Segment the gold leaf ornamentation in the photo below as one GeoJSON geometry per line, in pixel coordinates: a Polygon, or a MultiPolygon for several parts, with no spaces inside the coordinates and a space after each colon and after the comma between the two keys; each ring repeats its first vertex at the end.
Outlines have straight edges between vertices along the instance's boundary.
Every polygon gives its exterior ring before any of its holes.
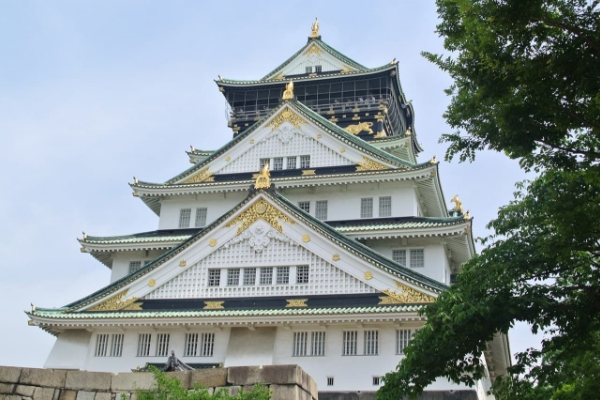
{"type": "Polygon", "coordinates": [[[150,279],[148,282],[148,286],[150,287],[154,287],[156,284],[156,280],[154,279],[150,279]]]}
{"type": "Polygon", "coordinates": [[[373,134],[373,130],[370,128],[373,126],[373,122],[363,122],[353,125],[348,125],[345,129],[347,132],[356,135],[361,132],[365,131],[369,134],[373,134]]]}
{"type": "Polygon", "coordinates": [[[282,72],[280,73],[271,79],[274,80],[282,80],[286,77],[285,76],[282,72]]]}
{"type": "Polygon", "coordinates": [[[86,311],[110,311],[121,310],[135,302],[139,298],[133,297],[129,299],[125,300],[124,299],[127,294],[129,289],[127,289],[113,296],[99,304],[87,309],[86,311]]]}
{"type": "Polygon", "coordinates": [[[390,289],[386,289],[382,291],[388,297],[382,296],[380,298],[380,304],[400,304],[431,303],[435,301],[434,297],[412,288],[398,281],[394,281],[397,288],[401,289],[401,293],[390,289]]]}
{"type": "Polygon", "coordinates": [[[297,307],[307,307],[306,301],[307,303],[308,299],[286,299],[287,305],[285,306],[286,308],[297,307]]]}
{"type": "Polygon", "coordinates": [[[332,260],[334,261],[338,261],[340,260],[340,256],[339,254],[335,254],[332,256],[332,260]]]}
{"type": "Polygon", "coordinates": [[[354,69],[351,68],[347,66],[343,66],[341,70],[342,73],[349,73],[354,72],[354,69]]]}
{"type": "Polygon", "coordinates": [[[143,302],[134,302],[123,308],[120,310],[133,310],[131,311],[139,310],[143,310],[142,307],[143,302]]]}
{"type": "Polygon", "coordinates": [[[310,56],[312,54],[321,55],[322,53],[322,51],[320,47],[319,47],[315,44],[313,44],[309,49],[304,52],[305,57],[306,56],[310,56]]]}
{"type": "Polygon", "coordinates": [[[213,173],[209,171],[209,168],[206,168],[195,175],[188,179],[183,182],[185,184],[193,183],[208,182],[213,182],[214,178],[213,173]]]}
{"type": "Polygon", "coordinates": [[[379,132],[373,137],[376,138],[382,138],[387,137],[387,134],[383,130],[379,132]]]}
{"type": "Polygon", "coordinates": [[[187,264],[186,260],[182,260],[179,262],[179,266],[182,267],[186,267],[187,265],[187,264]]]}
{"type": "Polygon", "coordinates": [[[237,230],[236,235],[238,235],[247,229],[255,222],[260,219],[263,220],[280,232],[283,233],[283,228],[279,222],[280,219],[291,224],[297,223],[262,198],[253,204],[243,212],[226,225],[227,228],[241,222],[242,224],[237,230]]]}
{"type": "Polygon", "coordinates": [[[302,236],[302,241],[306,243],[310,241],[311,240],[309,235],[307,234],[306,234],[302,236]]]}
{"type": "Polygon", "coordinates": [[[361,162],[357,162],[358,166],[357,165],[356,170],[357,172],[361,171],[382,170],[389,169],[389,167],[367,158],[363,156],[363,161],[361,162]]]}
{"type": "Polygon", "coordinates": [[[204,301],[205,305],[205,306],[202,308],[206,310],[215,309],[224,309],[223,303],[225,302],[223,301],[204,301]]]}
{"type": "Polygon", "coordinates": [[[316,170],[312,169],[314,170],[302,170],[302,176],[314,175],[316,174],[316,170]]]}
{"type": "Polygon", "coordinates": [[[307,121],[302,118],[294,112],[287,106],[274,118],[266,125],[271,127],[271,131],[275,130],[284,123],[287,122],[291,124],[295,127],[301,130],[302,129],[301,124],[307,124],[307,121]]]}
{"type": "Polygon", "coordinates": [[[213,238],[211,240],[210,238],[209,244],[211,247],[215,247],[217,244],[217,240],[213,238]]]}
{"type": "Polygon", "coordinates": [[[364,277],[366,280],[370,280],[374,277],[373,276],[372,272],[368,271],[364,273],[364,277]]]}

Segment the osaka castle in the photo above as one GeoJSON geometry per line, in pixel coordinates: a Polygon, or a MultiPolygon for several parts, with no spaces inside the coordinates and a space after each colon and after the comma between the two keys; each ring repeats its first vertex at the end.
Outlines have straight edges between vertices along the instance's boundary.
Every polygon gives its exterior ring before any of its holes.
{"type": "MultiPolygon", "coordinates": [[[[127,371],[150,364],[164,365],[171,350],[185,363],[195,368],[297,364],[316,380],[320,392],[376,391],[384,374],[395,369],[414,333],[425,323],[418,311],[448,289],[463,263],[475,254],[471,219],[456,195],[449,201],[443,194],[436,157],[424,160],[415,125],[415,111],[402,90],[397,61],[375,68],[364,67],[323,42],[316,21],[306,44],[274,70],[254,82],[219,78],[215,84],[228,103],[227,125],[233,137],[218,150],[191,149],[187,154],[192,166],[163,183],[135,179],[130,185],[134,196],[157,215],[157,230],[102,238],[86,234],[79,240],[82,250],[111,270],[110,282],[99,290],[60,308],[34,307],[28,314],[30,322],[57,337],[46,363],[45,368],[116,372],[127,371]]],[[[483,355],[488,374],[477,388],[461,387],[441,378],[427,389],[431,391],[470,390],[482,399],[489,385],[511,363],[507,335],[498,334],[483,355]]]]}

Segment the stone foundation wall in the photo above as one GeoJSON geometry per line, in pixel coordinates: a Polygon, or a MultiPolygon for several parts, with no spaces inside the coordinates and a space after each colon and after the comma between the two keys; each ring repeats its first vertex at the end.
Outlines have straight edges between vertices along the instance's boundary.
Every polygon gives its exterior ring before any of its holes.
{"type": "MultiPolygon", "coordinates": [[[[135,400],[135,388],[148,389],[154,385],[154,376],[150,373],[122,373],[118,374],[95,372],[7,367],[0,366],[0,400],[120,400],[122,392],[131,400],[135,400]]],[[[177,377],[185,388],[191,389],[198,383],[212,391],[224,388],[234,395],[242,388],[249,389],[255,384],[263,383],[269,387],[272,393],[271,400],[318,400],[317,386],[314,380],[297,365],[272,365],[261,367],[236,367],[167,373],[177,377]]]]}
{"type": "MultiPolygon", "coordinates": [[[[449,390],[445,391],[425,391],[422,395],[418,397],[418,400],[478,400],[477,394],[475,390],[449,390]]],[[[370,392],[364,391],[362,392],[323,392],[319,393],[319,400],[375,400],[375,392],[370,392]]]]}

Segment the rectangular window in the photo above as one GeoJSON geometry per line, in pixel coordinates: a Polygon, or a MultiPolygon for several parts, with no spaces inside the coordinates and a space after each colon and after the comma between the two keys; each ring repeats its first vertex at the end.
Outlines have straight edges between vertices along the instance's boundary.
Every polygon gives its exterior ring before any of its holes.
{"type": "Polygon", "coordinates": [[[309,283],[309,266],[298,266],[297,268],[296,281],[297,284],[304,284],[309,283]]]}
{"type": "Polygon", "coordinates": [[[202,336],[202,343],[201,352],[200,356],[205,357],[212,357],[214,352],[215,333],[203,333],[202,336]]]}
{"type": "Polygon", "coordinates": [[[262,169],[265,165],[266,164],[268,163],[270,159],[268,158],[261,158],[259,164],[259,169],[262,169]]]}
{"type": "Polygon", "coordinates": [[[107,352],[109,339],[109,335],[107,334],[98,334],[97,337],[96,347],[95,352],[95,356],[98,357],[105,357],[107,356],[107,352]]]}
{"type": "Polygon", "coordinates": [[[394,261],[404,266],[407,266],[406,261],[406,250],[393,250],[392,257],[393,261],[394,261]]]}
{"type": "Polygon", "coordinates": [[[273,165],[272,170],[282,170],[283,168],[283,159],[282,157],[278,157],[273,159],[273,165]]]}
{"type": "Polygon", "coordinates": [[[380,386],[380,377],[378,376],[373,376],[373,386],[380,386]]]}
{"type": "Polygon", "coordinates": [[[391,196],[386,196],[382,197],[379,197],[379,217],[390,217],[391,215],[391,196]]]}
{"type": "Polygon", "coordinates": [[[123,348],[124,334],[113,334],[112,337],[112,342],[110,356],[113,357],[121,357],[123,348]]]}
{"type": "Polygon", "coordinates": [[[405,329],[401,329],[403,330],[397,330],[396,333],[396,354],[404,354],[404,349],[408,346],[411,336],[411,330],[405,329]]]}
{"type": "Polygon", "coordinates": [[[311,354],[314,356],[324,356],[325,354],[325,332],[312,332],[311,335],[311,345],[312,343],[311,350],[311,354]]]}
{"type": "Polygon", "coordinates": [[[234,268],[236,269],[228,269],[227,272],[227,285],[230,286],[239,286],[240,270],[239,268],[234,268]]]}
{"type": "Polygon", "coordinates": [[[168,356],[168,351],[170,336],[170,334],[166,333],[161,333],[157,334],[156,352],[156,356],[164,357],[168,356]]]}
{"type": "Polygon", "coordinates": [[[245,268],[244,271],[243,284],[246,286],[251,286],[256,284],[256,268],[245,268]]]}
{"type": "Polygon", "coordinates": [[[322,65],[317,65],[315,66],[315,70],[317,73],[321,73],[322,71],[322,65]]]}
{"type": "Polygon", "coordinates": [[[277,267],[277,271],[276,269],[277,274],[276,278],[277,284],[289,284],[289,272],[290,268],[288,267],[277,267]]]}
{"type": "Polygon", "coordinates": [[[327,377],[327,386],[333,386],[334,384],[334,377],[327,377]]]}
{"type": "Polygon", "coordinates": [[[220,280],[221,270],[219,269],[208,269],[208,286],[211,287],[216,287],[220,286],[220,280]]]}
{"type": "Polygon", "coordinates": [[[191,357],[196,356],[197,352],[198,344],[198,333],[188,333],[186,335],[184,352],[184,356],[189,357],[191,357]]]}
{"type": "Polygon", "coordinates": [[[300,168],[303,169],[310,168],[310,155],[302,155],[304,156],[300,156],[300,168]]]}
{"type": "Polygon", "coordinates": [[[361,200],[360,217],[363,218],[372,218],[373,216],[373,198],[362,198],[361,200]]]}
{"type": "Polygon", "coordinates": [[[424,250],[422,249],[410,249],[410,267],[413,268],[420,268],[424,267],[424,250]]]}
{"type": "Polygon", "coordinates": [[[207,216],[207,208],[197,208],[196,211],[195,227],[204,227],[206,226],[207,216]]]}
{"type": "Polygon", "coordinates": [[[346,356],[353,355],[357,355],[357,343],[358,331],[343,331],[343,355],[346,356]]]}
{"type": "Polygon", "coordinates": [[[306,356],[308,347],[307,340],[308,342],[308,332],[294,332],[293,345],[293,356],[306,356]]]}
{"type": "Polygon", "coordinates": [[[271,285],[273,281],[273,268],[271,267],[263,267],[261,268],[260,269],[260,285],[271,285]]]}
{"type": "Polygon", "coordinates": [[[378,355],[378,331],[374,330],[364,331],[364,355],[378,355]]]}
{"type": "Polygon", "coordinates": [[[131,274],[141,269],[142,265],[141,261],[130,261],[129,266],[129,274],[131,274]]]}
{"type": "Polygon", "coordinates": [[[328,208],[328,204],[327,200],[324,200],[320,201],[316,201],[315,212],[315,217],[320,220],[326,220],[327,218],[328,208]]]}
{"type": "Polygon", "coordinates": [[[312,66],[306,66],[305,69],[305,73],[310,73],[308,74],[312,73],[312,66]]]}
{"type": "Polygon", "coordinates": [[[310,201],[300,201],[302,202],[298,202],[298,207],[302,210],[308,213],[310,213],[310,201]]]}
{"type": "Polygon", "coordinates": [[[147,357],[150,355],[151,335],[152,334],[139,334],[138,339],[138,343],[137,356],[140,357],[147,357]]]}
{"type": "Polygon", "coordinates": [[[179,224],[179,228],[189,228],[190,224],[191,213],[191,209],[189,208],[185,208],[187,209],[181,209],[180,212],[179,224]]]}
{"type": "Polygon", "coordinates": [[[295,169],[296,167],[296,157],[287,157],[286,164],[286,169],[295,169]]]}

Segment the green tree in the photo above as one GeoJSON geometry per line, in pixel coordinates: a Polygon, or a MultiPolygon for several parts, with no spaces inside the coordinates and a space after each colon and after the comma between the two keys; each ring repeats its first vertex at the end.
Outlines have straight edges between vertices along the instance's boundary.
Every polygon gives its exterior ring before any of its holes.
{"type": "Polygon", "coordinates": [[[534,180],[518,184],[515,200],[500,209],[497,218],[488,224],[495,234],[482,240],[485,250],[464,265],[457,283],[422,311],[428,320],[406,350],[406,356],[395,372],[386,375],[377,399],[385,400],[417,395],[438,376],[471,385],[485,373],[480,356],[496,332],[507,333],[516,321],[527,321],[535,332],[544,331],[548,335],[539,348],[519,353],[507,376],[496,380],[492,390],[499,399],[545,399],[588,398],[599,392],[600,278],[598,259],[600,252],[600,34],[598,1],[570,0],[437,0],[441,23],[436,27],[452,57],[424,53],[428,59],[450,74],[455,83],[446,91],[453,98],[444,116],[456,133],[441,136],[449,144],[446,159],[474,160],[478,151],[488,148],[506,153],[509,157],[519,159],[523,168],[540,172],[534,180]]]}
{"type": "MultiPolygon", "coordinates": [[[[210,394],[208,389],[197,386],[192,390],[182,387],[180,381],[174,376],[170,376],[154,367],[149,367],[155,378],[156,386],[148,390],[136,389],[136,396],[138,400],[270,400],[270,390],[263,385],[255,385],[253,390],[247,391],[241,390],[237,395],[231,395],[227,389],[223,388],[216,390],[214,394],[210,394]]],[[[123,394],[122,400],[128,400],[123,394]]]]}

